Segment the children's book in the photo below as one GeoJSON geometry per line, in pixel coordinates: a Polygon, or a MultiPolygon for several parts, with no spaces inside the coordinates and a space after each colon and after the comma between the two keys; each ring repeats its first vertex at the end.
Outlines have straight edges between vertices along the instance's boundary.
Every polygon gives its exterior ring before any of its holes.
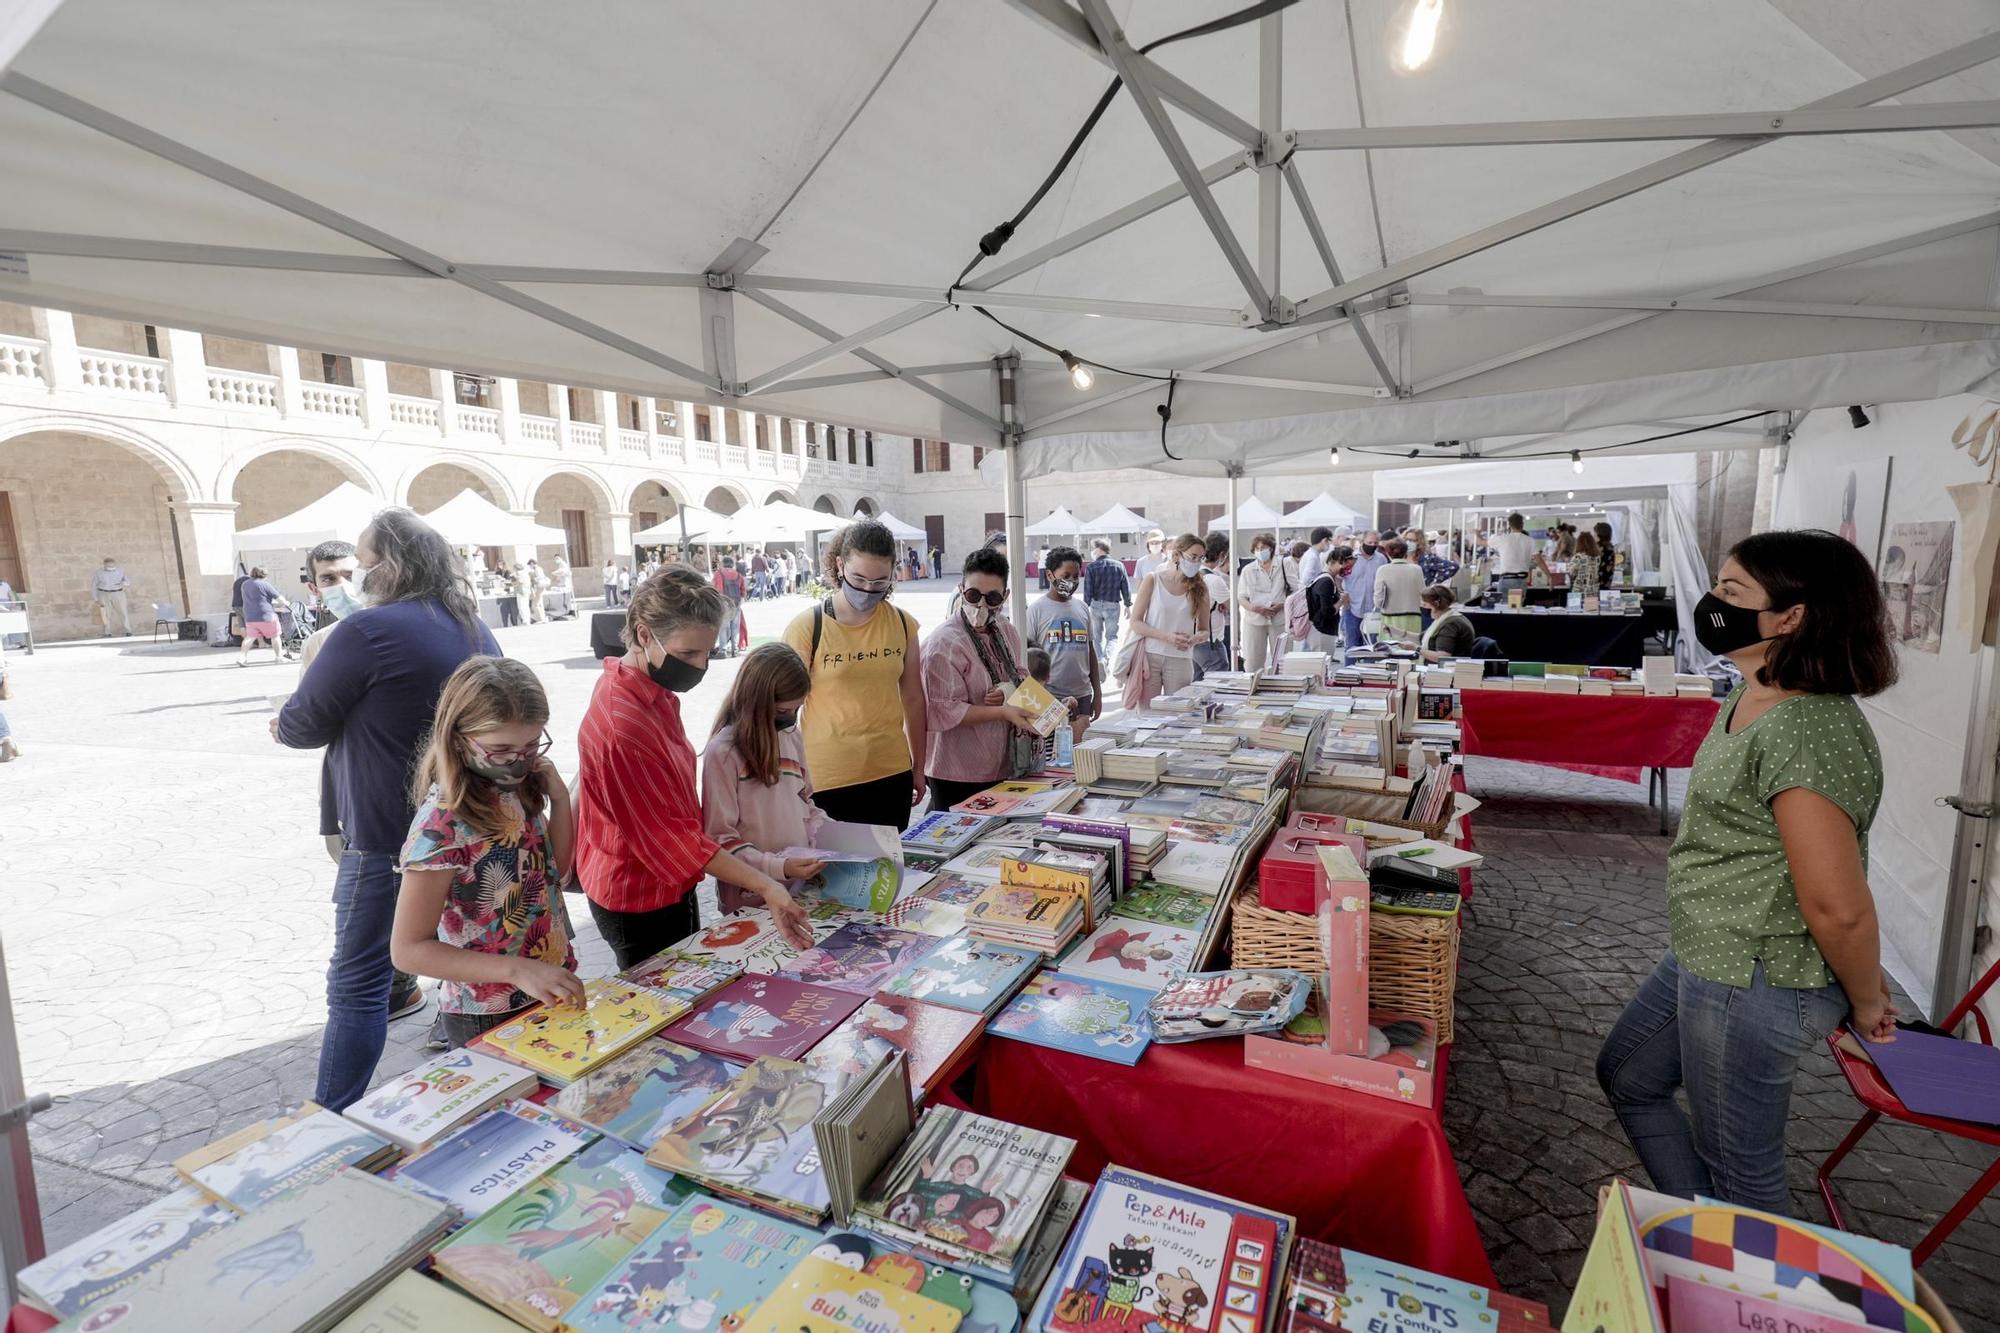
{"type": "Polygon", "coordinates": [[[882,923],[892,927],[945,938],[963,933],[966,909],[989,885],[991,881],[954,874],[937,874],[914,893],[897,902],[882,918],[882,923]]]}
{"type": "Polygon", "coordinates": [[[1471,1330],[1500,1327],[1499,1318],[1489,1305],[1487,1289],[1304,1238],[1296,1241],[1280,1305],[1277,1333],[1339,1333],[1358,1328],[1390,1333],[1437,1333],[1441,1330],[1471,1330]]]}
{"type": "Polygon", "coordinates": [[[534,1074],[513,1063],[475,1050],[461,1049],[434,1058],[387,1082],[342,1113],[349,1120],[414,1152],[505,1100],[533,1093],[539,1081],[534,1074]]]}
{"type": "Polygon", "coordinates": [[[838,1098],[843,1086],[841,1074],[788,1060],[761,1057],[746,1067],[728,1087],[654,1143],[645,1160],[707,1187],[809,1225],[818,1225],[826,1216],[831,1198],[813,1133],[815,1119],[838,1098]]]}
{"type": "Polygon", "coordinates": [[[1200,937],[1197,932],[1179,927],[1112,917],[1075,945],[1060,964],[1065,974],[1101,977],[1155,992],[1188,968],[1200,937]]]}
{"type": "Polygon", "coordinates": [[[1019,855],[1032,841],[1024,834],[1016,838],[1007,840],[986,839],[972,845],[944,864],[942,873],[990,883],[999,881],[1005,861],[1019,855]]]}
{"type": "Polygon", "coordinates": [[[964,1316],[959,1310],[884,1279],[811,1255],[801,1260],[773,1294],[746,1320],[740,1333],[918,1333],[954,1333],[964,1316]]]}
{"type": "Polygon", "coordinates": [[[665,1032],[672,1041],[714,1054],[744,1059],[767,1056],[793,1060],[808,1050],[863,1003],[862,995],[805,983],[781,976],[746,975],[709,997],[665,1032]]]}
{"type": "Polygon", "coordinates": [[[1068,710],[1065,704],[1040,683],[1030,678],[1021,681],[1005,701],[1007,706],[1020,708],[1030,715],[1034,732],[1046,738],[1068,721],[1068,710]]]}
{"type": "Polygon", "coordinates": [[[1129,1325],[1170,1327],[1185,1333],[1253,1333],[1268,1328],[1279,1299],[1296,1222],[1292,1218],[1113,1165],[1104,1169],[1029,1323],[1050,1333],[1118,1333],[1129,1325]]]}
{"type": "Polygon", "coordinates": [[[625,1146],[607,1136],[549,1171],[458,1233],[435,1253],[435,1269],[452,1283],[528,1327],[553,1333],[581,1296],[634,1249],[693,1191],[625,1146]]]}
{"type": "Polygon", "coordinates": [[[735,963],[747,973],[766,974],[774,972],[797,956],[798,952],[784,939],[767,911],[759,907],[727,916],[672,946],[675,953],[701,955],[723,963],[735,963]]]}
{"type": "Polygon", "coordinates": [[[887,911],[898,897],[902,868],[893,858],[808,848],[789,848],[783,854],[788,858],[812,858],[822,861],[822,869],[808,880],[794,881],[792,889],[795,897],[807,891],[825,902],[833,902],[846,907],[877,914],[887,911]]]}
{"type": "Polygon", "coordinates": [[[1053,779],[1017,779],[998,783],[952,807],[955,812],[1005,816],[1011,819],[1035,818],[1065,810],[1083,796],[1082,789],[1066,782],[1053,779]]]}
{"type": "Polygon", "coordinates": [[[548,1103],[550,1109],[613,1136],[642,1152],[670,1128],[712,1098],[742,1070],[741,1064],[655,1036],[570,1084],[548,1103]]]}
{"type": "Polygon", "coordinates": [[[1028,949],[963,935],[941,941],[940,946],[882,984],[880,993],[907,997],[978,1014],[990,1014],[1016,991],[1041,963],[1041,955],[1028,949]]]}
{"type": "Polygon", "coordinates": [[[408,1270],[397,1277],[334,1327],[331,1333],[517,1333],[520,1326],[439,1281],[408,1270]]]}
{"type": "Polygon", "coordinates": [[[132,1284],[203,1237],[237,1220],[238,1213],[194,1186],[185,1186],[18,1271],[17,1285],[25,1301],[60,1319],[72,1317],[132,1284]]]}
{"type": "Polygon", "coordinates": [[[1154,1041],[1167,1043],[1281,1030],[1303,1012],[1314,991],[1313,980],[1303,973],[1284,969],[1235,969],[1215,972],[1187,972],[1167,984],[1154,997],[1149,1009],[1154,1041]]]}
{"type": "Polygon", "coordinates": [[[927,1095],[977,1038],[983,1026],[980,1016],[896,995],[873,996],[803,1057],[805,1064],[831,1069],[845,1078],[859,1077],[891,1051],[902,1052],[908,1059],[910,1081],[919,1099],[927,1095]]]}
{"type": "Polygon", "coordinates": [[[950,856],[974,842],[993,821],[991,817],[947,811],[934,811],[921,818],[900,836],[906,852],[950,856]]]}
{"type": "Polygon", "coordinates": [[[1214,898],[1148,880],[1142,882],[1116,903],[1112,916],[1179,927],[1198,933],[1216,907],[1214,898]]]}
{"type": "Polygon", "coordinates": [[[1118,983],[1045,971],[1030,978],[1023,990],[988,1026],[992,1034],[1130,1066],[1137,1063],[1151,1039],[1146,1010],[1153,992],[1118,983]]]}
{"type": "Polygon", "coordinates": [[[777,976],[865,995],[873,994],[882,983],[936,948],[940,940],[936,936],[879,925],[849,922],[833,932],[778,972],[777,976]]]}
{"type": "Polygon", "coordinates": [[[946,1107],[929,1108],[899,1152],[861,1196],[856,1207],[858,1224],[870,1232],[947,1261],[1008,1277],[1048,1207],[1063,1170],[1076,1146],[1074,1140],[946,1107]]]}
{"type": "Polygon", "coordinates": [[[741,975],[745,969],[740,964],[697,953],[683,953],[668,949],[618,974],[631,984],[665,992],[691,1003],[741,975]]]}
{"type": "Polygon", "coordinates": [[[460,1128],[423,1153],[398,1165],[382,1178],[457,1208],[467,1221],[474,1220],[561,1161],[581,1151],[598,1137],[597,1133],[526,1102],[511,1102],[460,1128]]]}
{"type": "Polygon", "coordinates": [[[703,1194],[690,1197],[578,1302],[563,1324],[572,1333],[627,1333],[634,1328],[675,1329],[696,1333],[736,1328],[821,1240],[817,1232],[703,1194]]]}
{"type": "Polygon", "coordinates": [[[536,1071],[546,1080],[561,1086],[599,1066],[653,1034],[688,1010],[688,1002],[614,977],[586,980],[583,1004],[541,1005],[476,1039],[493,1052],[536,1071]]]}
{"type": "Polygon", "coordinates": [[[177,1159],[175,1167],[184,1178],[239,1212],[248,1212],[305,1183],[327,1176],[345,1164],[371,1172],[400,1154],[394,1144],[331,1111],[306,1103],[297,1114],[255,1124],[177,1159]]]}

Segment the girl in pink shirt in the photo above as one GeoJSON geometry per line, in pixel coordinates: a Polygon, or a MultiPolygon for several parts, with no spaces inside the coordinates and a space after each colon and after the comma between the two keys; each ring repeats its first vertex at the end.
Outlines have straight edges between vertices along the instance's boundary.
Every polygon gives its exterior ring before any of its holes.
{"type": "MultiPolygon", "coordinates": [[[[797,719],[811,687],[811,676],[797,652],[783,643],[760,645],[746,657],[717,719],[717,727],[702,755],[702,805],[705,832],[726,850],[775,879],[787,883],[810,878],[823,866],[818,859],[784,855],[785,849],[810,848],[826,817],[812,801],[812,787],[797,719]]],[[[722,883],[717,901],[725,913],[760,904],[754,895],[722,883]]]]}

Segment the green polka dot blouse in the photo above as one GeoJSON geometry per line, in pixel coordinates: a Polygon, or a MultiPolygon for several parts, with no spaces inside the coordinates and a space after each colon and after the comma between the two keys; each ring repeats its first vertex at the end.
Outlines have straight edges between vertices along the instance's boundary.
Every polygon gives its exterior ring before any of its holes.
{"type": "Polygon", "coordinates": [[[1772,985],[1811,989],[1828,984],[1833,977],[1806,925],[1770,802],[1783,791],[1804,786],[1835,802],[1854,822],[1865,869],[1868,830],[1880,803],[1884,773],[1875,736],[1856,702],[1846,695],[1805,695],[1783,700],[1734,735],[1727,729],[1742,693],[1742,686],[1727,697],[1694,761],[1680,830],[1669,856],[1668,900],[1671,942],[1682,966],[1696,975],[1723,984],[1747,986],[1760,959],[1772,985]]]}

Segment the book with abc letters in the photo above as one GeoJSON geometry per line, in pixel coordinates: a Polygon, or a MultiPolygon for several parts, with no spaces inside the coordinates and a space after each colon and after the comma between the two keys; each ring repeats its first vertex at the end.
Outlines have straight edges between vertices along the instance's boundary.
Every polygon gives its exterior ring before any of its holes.
{"type": "Polygon", "coordinates": [[[438,1056],[381,1085],[374,1092],[342,1113],[350,1120],[414,1152],[507,1099],[533,1093],[539,1082],[534,1073],[513,1063],[473,1050],[464,1049],[438,1056]]]}
{"type": "Polygon", "coordinates": [[[807,1256],[743,1325],[739,1333],[891,1333],[954,1333],[963,1317],[960,1311],[902,1286],[829,1260],[807,1256]]]}

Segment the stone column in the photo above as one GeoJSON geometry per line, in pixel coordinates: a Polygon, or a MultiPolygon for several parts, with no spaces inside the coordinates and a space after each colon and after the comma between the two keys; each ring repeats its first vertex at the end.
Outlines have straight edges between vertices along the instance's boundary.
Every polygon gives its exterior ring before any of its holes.
{"type": "Polygon", "coordinates": [[[36,306],[31,308],[35,336],[45,342],[44,366],[50,388],[57,390],[77,390],[84,386],[73,317],[69,312],[36,306]]]}
{"type": "Polygon", "coordinates": [[[611,549],[614,557],[622,564],[631,561],[633,551],[634,517],[632,513],[612,511],[609,515],[611,549]]]}
{"type": "Polygon", "coordinates": [[[548,388],[551,410],[557,424],[558,450],[566,452],[572,450],[574,446],[570,436],[570,420],[568,386],[550,382],[548,388]]]}
{"type": "Polygon", "coordinates": [[[302,377],[297,349],[268,343],[266,349],[271,373],[278,378],[278,409],[284,417],[296,417],[304,412],[302,377]]]}
{"type": "Polygon", "coordinates": [[[500,414],[500,432],[503,445],[511,449],[520,447],[522,442],[520,401],[518,380],[501,376],[496,381],[496,393],[498,410],[500,414]]]}
{"type": "Polygon", "coordinates": [[[597,413],[603,434],[603,451],[607,457],[618,453],[619,433],[623,426],[618,414],[617,393],[609,391],[599,390],[594,392],[597,413]]]}
{"type": "Polygon", "coordinates": [[[234,548],[235,516],[238,506],[234,501],[191,501],[176,504],[191,531],[182,535],[192,549],[190,562],[191,570],[205,576],[230,576],[234,571],[234,548]]]}
{"type": "Polygon", "coordinates": [[[639,399],[643,429],[646,437],[646,455],[649,459],[658,456],[658,441],[657,400],[649,395],[639,399]]]}
{"type": "Polygon", "coordinates": [[[448,438],[458,434],[456,385],[454,372],[445,369],[431,368],[429,372],[432,396],[439,402],[438,414],[440,434],[448,438]]]}
{"type": "Polygon", "coordinates": [[[203,404],[209,400],[202,335],[193,331],[161,327],[158,332],[163,336],[168,393],[171,401],[177,405],[203,404]]]}
{"type": "Polygon", "coordinates": [[[364,425],[378,431],[391,426],[386,363],[380,360],[356,358],[352,362],[356,379],[361,395],[361,408],[364,425]]]}

